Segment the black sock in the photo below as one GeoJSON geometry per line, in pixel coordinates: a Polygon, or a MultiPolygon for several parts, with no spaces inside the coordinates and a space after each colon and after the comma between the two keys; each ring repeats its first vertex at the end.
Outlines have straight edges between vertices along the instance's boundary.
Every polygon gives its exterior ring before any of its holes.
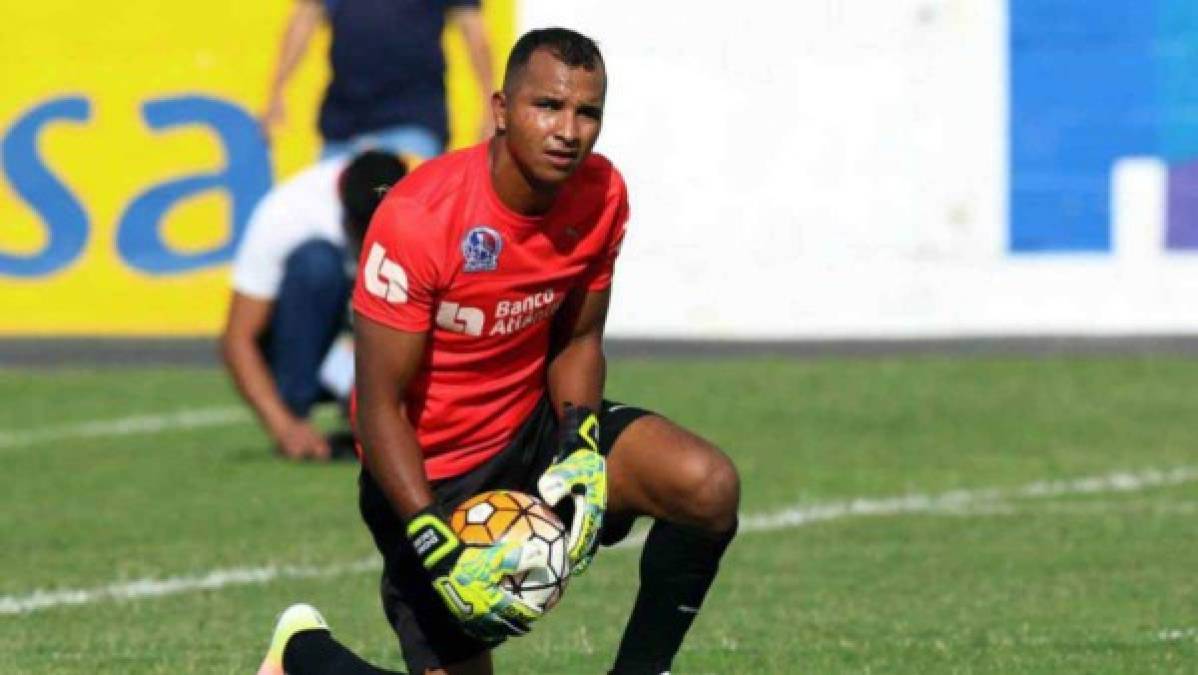
{"type": "Polygon", "coordinates": [[[321,629],[299,631],[289,640],[284,650],[283,658],[284,670],[289,675],[402,675],[404,674],[378,668],[366,662],[334,639],[329,631],[321,629]]]}
{"type": "Polygon", "coordinates": [[[658,520],[653,526],[645,543],[640,566],[640,589],[611,673],[624,674],[658,674],[668,671],[695,616],[717,573],[720,559],[736,532],[735,526],[725,534],[715,535],[699,529],[658,520]]]}

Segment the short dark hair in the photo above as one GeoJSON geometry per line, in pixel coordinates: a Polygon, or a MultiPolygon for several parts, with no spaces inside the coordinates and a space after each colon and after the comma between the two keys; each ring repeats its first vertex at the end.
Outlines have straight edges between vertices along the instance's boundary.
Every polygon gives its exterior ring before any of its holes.
{"type": "Polygon", "coordinates": [[[539,49],[547,49],[557,58],[570,67],[581,67],[589,71],[604,66],[604,60],[597,45],[591,38],[569,29],[557,27],[532,30],[521,36],[512,49],[507,60],[504,76],[504,90],[508,91],[510,86],[516,82],[528,64],[533,53],[539,49]]]}
{"type": "Polygon", "coordinates": [[[345,167],[338,182],[338,191],[343,210],[343,223],[349,236],[357,241],[362,239],[374,212],[392,186],[406,175],[407,169],[402,160],[394,154],[377,150],[369,150],[354,157],[345,167]]]}

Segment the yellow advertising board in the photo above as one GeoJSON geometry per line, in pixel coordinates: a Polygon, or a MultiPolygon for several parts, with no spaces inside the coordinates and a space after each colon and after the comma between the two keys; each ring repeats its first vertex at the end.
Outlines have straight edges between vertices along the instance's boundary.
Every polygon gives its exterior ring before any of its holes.
{"type": "MultiPolygon", "coordinates": [[[[288,120],[267,144],[254,121],[264,102],[284,26],[295,0],[236,1],[220,0],[199,4],[133,0],[111,3],[44,0],[0,5],[0,23],[19,28],[6,32],[0,62],[0,158],[0,335],[205,335],[219,330],[229,297],[229,265],[241,230],[256,201],[277,181],[317,159],[319,140],[315,131],[316,109],[326,81],[327,34],[318,36],[288,88],[288,120]]],[[[452,146],[474,141],[482,104],[462,42],[450,30],[446,37],[452,146]]],[[[484,12],[490,30],[496,74],[514,37],[513,0],[484,0],[484,12]]]]}

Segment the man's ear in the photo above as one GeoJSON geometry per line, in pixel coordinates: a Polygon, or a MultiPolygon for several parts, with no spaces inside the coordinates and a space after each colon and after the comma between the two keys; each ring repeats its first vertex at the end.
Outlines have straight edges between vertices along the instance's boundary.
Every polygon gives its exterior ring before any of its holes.
{"type": "Polygon", "coordinates": [[[502,90],[498,90],[493,93],[491,97],[491,111],[495,128],[496,135],[501,135],[505,133],[506,129],[506,116],[507,106],[506,93],[502,90]]]}

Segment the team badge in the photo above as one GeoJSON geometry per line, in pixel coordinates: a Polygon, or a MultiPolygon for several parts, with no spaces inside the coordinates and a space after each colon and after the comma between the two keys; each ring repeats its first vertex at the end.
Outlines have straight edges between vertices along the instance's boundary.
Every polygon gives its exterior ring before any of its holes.
{"type": "Polygon", "coordinates": [[[469,230],[462,242],[461,248],[465,263],[464,271],[468,272],[485,271],[491,271],[497,268],[499,255],[503,246],[501,236],[493,229],[486,226],[478,225],[469,230]]]}

